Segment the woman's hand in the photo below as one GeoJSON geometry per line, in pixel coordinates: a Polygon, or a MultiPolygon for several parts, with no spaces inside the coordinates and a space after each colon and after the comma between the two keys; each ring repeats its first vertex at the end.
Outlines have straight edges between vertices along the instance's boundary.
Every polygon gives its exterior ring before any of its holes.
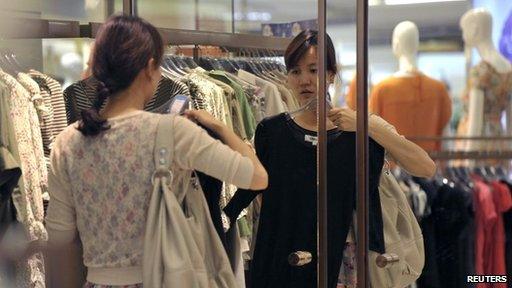
{"type": "Polygon", "coordinates": [[[206,111],[202,110],[187,110],[183,113],[188,119],[201,124],[207,128],[216,132],[218,132],[224,127],[225,127],[223,123],[220,121],[214,118],[211,114],[206,111]]]}
{"type": "Polygon", "coordinates": [[[350,132],[355,132],[357,123],[356,118],[357,112],[349,108],[332,108],[328,113],[328,117],[340,130],[350,132]]]}

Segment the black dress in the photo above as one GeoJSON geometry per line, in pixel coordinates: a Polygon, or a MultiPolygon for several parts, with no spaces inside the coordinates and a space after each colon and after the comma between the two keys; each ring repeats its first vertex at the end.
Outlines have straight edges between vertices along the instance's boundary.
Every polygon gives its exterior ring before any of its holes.
{"type": "MultiPolygon", "coordinates": [[[[263,197],[258,232],[254,254],[250,269],[252,287],[262,288],[305,287],[317,287],[316,250],[317,245],[316,184],[316,146],[304,140],[317,133],[300,128],[287,114],[281,114],[264,120],[257,127],[255,138],[256,150],[259,158],[269,174],[269,187],[262,191],[239,190],[224,210],[232,220],[236,218],[240,211],[250,203],[258,193],[263,193],[263,197]],[[299,250],[312,252],[313,261],[301,267],[292,267],[287,263],[288,254],[299,250]]],[[[353,211],[355,207],[356,178],[355,133],[332,130],[328,132],[328,168],[327,172],[328,208],[328,269],[329,287],[336,287],[345,242],[352,219],[353,211]]],[[[370,223],[370,249],[380,253],[384,253],[383,227],[378,188],[380,174],[383,166],[384,149],[374,141],[370,140],[369,148],[370,162],[370,201],[369,217],[370,223]]]]}

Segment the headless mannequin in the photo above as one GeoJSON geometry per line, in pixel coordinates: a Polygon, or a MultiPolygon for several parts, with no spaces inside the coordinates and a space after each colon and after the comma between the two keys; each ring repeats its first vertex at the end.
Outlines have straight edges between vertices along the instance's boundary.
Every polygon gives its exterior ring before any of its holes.
{"type": "Polygon", "coordinates": [[[393,31],[392,44],[393,52],[399,63],[399,70],[393,75],[396,77],[411,77],[416,70],[417,72],[417,53],[419,45],[419,31],[416,25],[413,22],[405,21],[398,24],[393,31]]]}
{"type": "MultiPolygon", "coordinates": [[[[479,8],[468,11],[464,14],[460,21],[460,25],[463,32],[463,38],[466,46],[470,48],[476,48],[483,61],[488,63],[500,73],[507,73],[512,71],[512,66],[509,61],[498,52],[492,41],[492,17],[488,11],[484,9],[479,8]]],[[[469,110],[468,136],[481,136],[483,130],[484,102],[484,93],[481,89],[471,88],[469,92],[469,110]]],[[[478,146],[478,141],[469,141],[466,150],[475,150],[478,146]]],[[[508,128],[510,132],[510,124],[508,128]]]]}
{"type": "MultiPolygon", "coordinates": [[[[419,30],[413,22],[405,21],[398,24],[393,31],[392,42],[392,49],[398,61],[399,67],[398,71],[388,78],[377,84],[372,90],[372,95],[370,99],[370,111],[380,116],[395,127],[400,134],[407,136],[440,136],[451,115],[451,102],[444,85],[440,82],[417,72],[417,54],[419,46],[419,30]],[[429,117],[431,121],[424,121],[429,117]]],[[[432,141],[430,142],[418,142],[419,146],[428,151],[440,150],[440,143],[432,141]]]]}

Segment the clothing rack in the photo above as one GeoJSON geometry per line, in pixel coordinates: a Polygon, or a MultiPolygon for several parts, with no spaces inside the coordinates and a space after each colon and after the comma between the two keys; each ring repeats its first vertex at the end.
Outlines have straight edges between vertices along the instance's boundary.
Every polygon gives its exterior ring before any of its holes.
{"type": "Polygon", "coordinates": [[[432,159],[437,160],[487,160],[496,159],[494,160],[503,159],[512,159],[512,150],[501,151],[497,150],[498,151],[444,151],[430,152],[429,155],[432,159]]]}
{"type": "Polygon", "coordinates": [[[512,140],[512,136],[493,136],[489,137],[481,136],[420,136],[408,137],[406,136],[407,139],[413,141],[456,141],[460,140],[479,141],[483,141],[488,140],[486,141],[507,140],[512,140]]]}
{"type": "MultiPolygon", "coordinates": [[[[240,49],[254,49],[267,50],[275,52],[284,52],[291,39],[287,38],[274,37],[246,34],[210,32],[180,29],[157,28],[163,39],[164,43],[176,45],[217,46],[226,48],[233,51],[240,49]]],[[[80,25],[79,21],[72,21],[41,19],[10,18],[8,19],[3,19],[1,23],[8,23],[8,25],[0,25],[0,39],[34,39],[57,38],[95,38],[102,24],[96,22],[80,25]]]]}
{"type": "MultiPolygon", "coordinates": [[[[247,49],[256,49],[269,50],[277,52],[284,52],[286,48],[292,39],[286,38],[274,37],[246,34],[211,32],[200,31],[180,29],[158,28],[165,44],[180,45],[211,46],[225,47],[230,50],[235,51],[242,48],[247,49]]],[[[91,38],[95,38],[99,29],[102,24],[100,23],[91,23],[80,26],[80,31],[81,37],[91,38]]]]}

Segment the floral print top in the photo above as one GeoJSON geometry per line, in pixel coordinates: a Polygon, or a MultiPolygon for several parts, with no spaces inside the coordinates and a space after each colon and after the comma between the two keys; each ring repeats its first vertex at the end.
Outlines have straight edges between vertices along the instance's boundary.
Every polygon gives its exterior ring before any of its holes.
{"type": "Polygon", "coordinates": [[[482,90],[484,93],[484,123],[488,122],[492,124],[489,126],[499,126],[497,127],[491,127],[491,129],[501,129],[500,118],[501,120],[501,113],[507,109],[511,102],[512,88],[512,72],[506,73],[500,73],[492,66],[487,62],[483,61],[471,69],[470,80],[470,87],[482,90]]]}
{"type": "MultiPolygon", "coordinates": [[[[46,167],[44,163],[43,149],[38,116],[33,102],[32,95],[12,76],[0,70],[0,79],[6,86],[9,91],[7,100],[9,113],[18,150],[18,155],[22,172],[22,180],[19,192],[13,194],[13,200],[16,206],[19,220],[22,222],[27,230],[29,240],[47,240],[47,233],[43,223],[44,213],[42,193],[46,188],[46,181],[45,177],[46,167]]],[[[16,276],[16,287],[44,287],[44,266],[41,253],[36,253],[23,263],[18,263],[18,272],[16,276]]]]}
{"type": "Polygon", "coordinates": [[[168,135],[174,149],[172,163],[179,169],[200,171],[219,179],[241,187],[249,187],[252,180],[253,168],[251,160],[232,150],[219,141],[212,138],[194,123],[182,117],[170,115],[163,115],[142,111],[138,111],[122,116],[108,119],[109,129],[96,136],[85,138],[77,128],[77,123],[70,125],[56,139],[51,155],[51,169],[49,175],[49,183],[51,200],[46,221],[51,241],[70,241],[78,231],[83,245],[83,256],[85,265],[89,268],[88,281],[95,283],[105,283],[91,277],[91,271],[101,269],[140,267],[142,263],[143,241],[149,198],[152,190],[151,177],[155,170],[154,159],[155,139],[157,127],[160,117],[174,117],[173,135],[168,135]],[[60,232],[52,234],[52,230],[60,232]]]}

